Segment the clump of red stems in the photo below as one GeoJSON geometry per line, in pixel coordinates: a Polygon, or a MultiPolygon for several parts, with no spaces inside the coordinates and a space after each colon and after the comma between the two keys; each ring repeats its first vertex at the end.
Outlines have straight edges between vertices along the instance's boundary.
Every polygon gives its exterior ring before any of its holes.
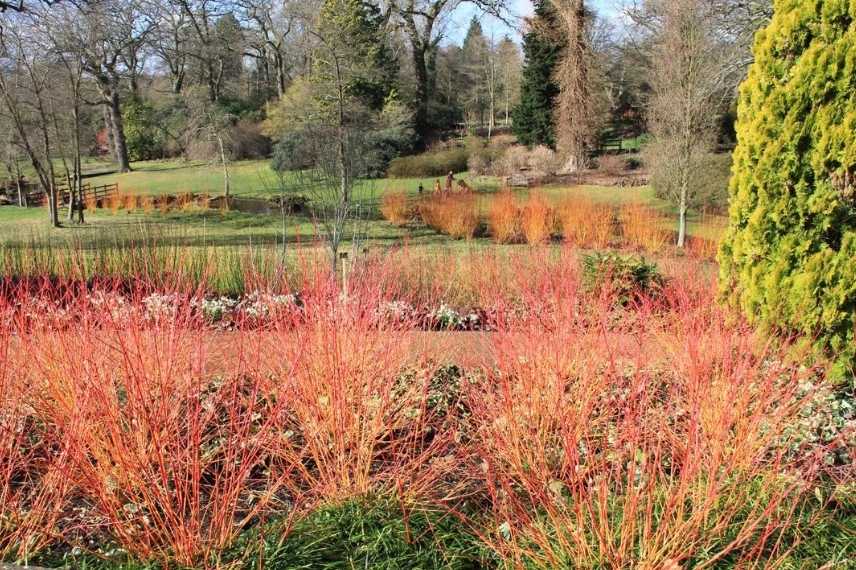
{"type": "MultiPolygon", "coordinates": [[[[776,559],[788,549],[778,538],[794,523],[802,498],[815,489],[821,469],[818,453],[795,438],[812,370],[799,371],[786,348],[731,319],[716,305],[713,278],[685,259],[661,267],[668,280],[663,288],[625,304],[581,290],[578,257],[572,249],[525,248],[525,253],[420,254],[404,249],[354,263],[346,280],[322,270],[301,273],[299,310],[274,311],[261,304],[237,319],[229,331],[210,330],[190,300],[205,295],[204,286],[154,289],[143,281],[114,287],[25,287],[0,295],[0,531],[0,555],[23,560],[50,546],[86,546],[85,540],[115,543],[141,560],[213,569],[241,531],[274,518],[295,521],[314,507],[368,494],[394,494],[409,501],[477,505],[480,537],[508,564],[550,568],[712,566],[726,558],[744,566],[776,559]],[[493,317],[497,333],[451,337],[467,352],[480,352],[481,362],[449,396],[466,415],[437,411],[433,372],[446,353],[439,342],[451,336],[424,332],[410,308],[453,299],[482,307],[493,317]]],[[[271,283],[248,273],[243,280],[262,286],[271,283]]]]}

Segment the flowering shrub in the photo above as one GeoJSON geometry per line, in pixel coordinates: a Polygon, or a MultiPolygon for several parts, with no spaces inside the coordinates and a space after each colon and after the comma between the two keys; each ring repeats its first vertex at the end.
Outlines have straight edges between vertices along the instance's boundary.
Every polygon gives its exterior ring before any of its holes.
{"type": "Polygon", "coordinates": [[[238,309],[244,316],[252,321],[260,321],[285,311],[290,311],[298,309],[302,305],[299,296],[292,294],[274,294],[254,291],[241,299],[236,305],[238,309]]]}
{"type": "Polygon", "coordinates": [[[401,323],[410,321],[417,314],[417,310],[410,304],[404,301],[397,300],[382,303],[375,311],[375,316],[378,322],[392,322],[401,323]]]}
{"type": "Polygon", "coordinates": [[[167,294],[153,293],[141,299],[145,309],[145,317],[150,320],[156,322],[169,319],[174,318],[179,308],[180,300],[179,296],[174,293],[167,294]]]}
{"type": "Polygon", "coordinates": [[[830,386],[818,379],[807,378],[798,385],[797,396],[804,398],[798,422],[786,430],[783,440],[788,446],[787,451],[793,455],[804,454],[808,448],[821,452],[825,465],[851,467],[856,457],[856,408],[851,397],[839,390],[835,390],[830,386]]]}
{"type": "Polygon", "coordinates": [[[214,323],[220,322],[229,316],[234,310],[239,301],[229,297],[221,296],[216,298],[204,298],[200,299],[196,298],[191,299],[191,307],[200,311],[204,319],[209,322],[214,323]]]}
{"type": "Polygon", "coordinates": [[[474,313],[463,315],[442,302],[439,307],[431,311],[428,315],[428,319],[436,328],[445,329],[454,329],[473,328],[479,324],[480,319],[478,315],[474,313]]]}

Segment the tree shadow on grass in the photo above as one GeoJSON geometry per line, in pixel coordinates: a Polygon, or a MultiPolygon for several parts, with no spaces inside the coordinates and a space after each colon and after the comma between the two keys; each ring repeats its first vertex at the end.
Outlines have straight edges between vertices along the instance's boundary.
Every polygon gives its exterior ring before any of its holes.
{"type": "MultiPolygon", "coordinates": [[[[132,252],[136,247],[248,247],[283,246],[280,216],[252,214],[234,211],[202,210],[162,214],[125,216],[118,214],[82,225],[74,225],[6,240],[5,248],[26,250],[73,249],[88,251],[110,248],[126,249],[132,252]]],[[[402,228],[372,218],[365,221],[369,224],[365,240],[374,246],[389,247],[405,244],[434,245],[449,241],[449,239],[422,225],[413,225],[402,228]]],[[[286,245],[323,246],[325,242],[323,227],[307,215],[288,217],[286,221],[287,234],[284,241],[286,245]]]]}

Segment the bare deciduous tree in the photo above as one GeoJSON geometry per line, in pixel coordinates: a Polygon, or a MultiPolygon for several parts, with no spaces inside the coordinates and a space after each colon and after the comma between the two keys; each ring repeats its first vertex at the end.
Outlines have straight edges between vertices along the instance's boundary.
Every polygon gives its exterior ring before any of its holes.
{"type": "Polygon", "coordinates": [[[678,209],[678,247],[684,247],[686,238],[686,216],[693,199],[693,173],[705,163],[716,141],[717,122],[729,97],[733,82],[731,63],[735,45],[716,36],[713,15],[706,0],[652,0],[648,6],[660,23],[653,41],[650,72],[652,93],[649,103],[648,118],[653,140],[648,150],[652,171],[664,187],[659,190],[671,198],[678,209]]]}
{"type": "Polygon", "coordinates": [[[265,71],[266,80],[274,82],[276,96],[280,97],[284,94],[289,78],[289,66],[287,50],[287,41],[292,30],[294,19],[287,9],[286,3],[278,4],[273,3],[268,0],[237,0],[237,4],[243,12],[243,17],[252,35],[249,43],[254,46],[257,52],[257,60],[265,71]],[[269,70],[269,66],[273,66],[273,74],[269,70]]]}
{"type": "Polygon", "coordinates": [[[429,105],[434,89],[434,84],[436,77],[437,50],[443,38],[443,20],[461,4],[468,2],[485,12],[504,19],[506,0],[390,0],[388,7],[390,16],[394,14],[400,22],[410,43],[411,57],[416,86],[416,101],[415,124],[418,132],[423,132],[427,125],[429,105]]]}
{"type": "Polygon", "coordinates": [[[218,163],[223,172],[224,198],[225,204],[228,209],[231,198],[231,174],[229,168],[231,160],[232,141],[230,135],[230,128],[234,120],[233,116],[225,112],[206,98],[198,96],[192,90],[186,98],[189,114],[186,135],[190,139],[203,139],[213,147],[213,152],[207,154],[213,158],[212,162],[218,163]]]}
{"type": "Polygon", "coordinates": [[[507,36],[497,45],[497,56],[499,72],[499,82],[503,108],[503,123],[507,128],[510,124],[510,115],[511,109],[519,99],[522,68],[522,58],[519,47],[507,36]]]}
{"type": "Polygon", "coordinates": [[[76,4],[74,13],[70,12],[66,30],[61,39],[61,51],[73,54],[81,60],[85,72],[96,84],[98,95],[97,103],[105,106],[108,125],[111,132],[116,161],[120,172],[127,172],[131,170],[122,114],[122,82],[136,71],[129,69],[129,64],[138,65],[141,59],[140,51],[144,49],[146,38],[154,28],[154,23],[143,9],[139,0],[94,0],[87,3],[76,4]]]}
{"type": "Polygon", "coordinates": [[[54,144],[49,105],[49,90],[53,71],[39,59],[40,50],[32,44],[32,20],[23,18],[0,27],[0,94],[10,121],[17,134],[18,142],[29,160],[48,201],[50,221],[53,226],[59,227],[58,201],[53,160],[54,144]]]}

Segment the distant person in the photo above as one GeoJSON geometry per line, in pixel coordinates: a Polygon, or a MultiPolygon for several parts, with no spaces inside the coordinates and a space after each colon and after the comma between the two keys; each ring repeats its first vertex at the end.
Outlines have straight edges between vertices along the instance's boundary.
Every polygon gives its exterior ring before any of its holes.
{"type": "Polygon", "coordinates": [[[420,183],[418,187],[418,194],[421,195],[423,194],[424,188],[422,183],[420,183]]]}
{"type": "Polygon", "coordinates": [[[442,191],[441,184],[439,180],[435,180],[434,188],[434,192],[437,193],[441,193],[442,191]]]}
{"type": "Polygon", "coordinates": [[[452,171],[450,171],[447,176],[446,179],[446,184],[445,189],[447,193],[451,193],[453,190],[453,184],[455,180],[454,175],[452,171]]]}
{"type": "Polygon", "coordinates": [[[468,193],[472,191],[472,189],[467,183],[465,180],[462,179],[458,181],[458,185],[459,189],[462,193],[468,193]]]}

